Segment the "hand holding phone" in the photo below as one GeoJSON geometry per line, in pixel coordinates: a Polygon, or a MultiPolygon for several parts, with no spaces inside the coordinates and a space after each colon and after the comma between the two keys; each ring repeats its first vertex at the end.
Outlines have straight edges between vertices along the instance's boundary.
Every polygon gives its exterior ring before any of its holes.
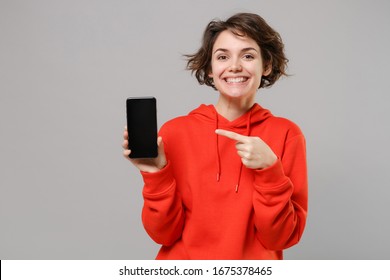
{"type": "Polygon", "coordinates": [[[128,141],[128,147],[131,151],[130,158],[154,158],[158,156],[157,143],[157,124],[156,101],[155,97],[133,97],[127,99],[126,106],[127,117],[128,141]]]}
{"type": "Polygon", "coordinates": [[[141,171],[150,173],[157,172],[166,166],[167,162],[165,154],[163,142],[161,137],[157,137],[157,123],[154,116],[156,111],[156,101],[151,98],[146,98],[148,105],[143,104],[136,106],[139,103],[144,103],[138,98],[129,98],[133,100],[127,102],[127,126],[124,131],[124,140],[122,146],[124,149],[123,155],[128,159],[141,171]],[[141,150],[134,146],[134,141],[135,139],[147,141],[152,148],[151,150],[147,148],[145,153],[141,152],[145,146],[141,145],[141,150]],[[145,118],[140,118],[143,114],[147,114],[148,124],[145,123],[145,118]],[[137,148],[138,151],[134,157],[132,148],[137,148]],[[148,127],[149,133],[145,134],[144,131],[144,127],[148,127]],[[157,157],[148,157],[149,155],[153,155],[157,154],[157,157]],[[141,114],[136,113],[137,110],[142,110],[141,114]],[[153,152],[155,147],[157,147],[157,152],[153,152]],[[129,124],[132,130],[128,130],[129,124]],[[145,139],[145,137],[150,137],[150,139],[145,139]],[[134,105],[135,109],[132,109],[134,105]],[[138,124],[140,121],[141,125],[138,124]],[[150,119],[151,114],[152,118],[150,119]]]}

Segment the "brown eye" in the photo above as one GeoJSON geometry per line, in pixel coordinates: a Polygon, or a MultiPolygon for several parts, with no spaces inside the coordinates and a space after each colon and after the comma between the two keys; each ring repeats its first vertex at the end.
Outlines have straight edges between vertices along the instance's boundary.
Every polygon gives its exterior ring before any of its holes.
{"type": "Polygon", "coordinates": [[[228,58],[228,56],[226,55],[219,55],[218,57],[217,55],[217,60],[227,60],[228,58]]]}
{"type": "Polygon", "coordinates": [[[244,59],[249,60],[255,59],[254,58],[254,56],[250,54],[245,54],[244,57],[244,59]]]}

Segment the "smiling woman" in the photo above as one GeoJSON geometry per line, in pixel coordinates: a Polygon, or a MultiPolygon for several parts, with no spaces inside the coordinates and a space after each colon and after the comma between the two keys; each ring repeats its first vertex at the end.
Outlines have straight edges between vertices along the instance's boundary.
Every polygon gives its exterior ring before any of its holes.
{"type": "Polygon", "coordinates": [[[259,47],[254,40],[246,36],[239,36],[228,30],[224,30],[218,37],[214,45],[211,63],[211,71],[208,75],[213,81],[215,88],[220,92],[220,96],[216,108],[220,114],[225,114],[228,119],[233,120],[247,111],[252,107],[255,101],[255,97],[257,90],[260,86],[261,78],[269,75],[271,71],[271,67],[264,69],[261,55],[259,47]],[[236,108],[235,114],[230,115],[231,108],[236,108]],[[229,112],[226,111],[229,107],[229,112]]]}
{"type": "Polygon", "coordinates": [[[186,116],[178,117],[164,124],[159,132],[158,145],[158,156],[154,159],[129,159],[131,152],[128,148],[128,135],[132,132],[125,130],[123,144],[124,156],[140,170],[145,184],[143,190],[144,204],[142,218],[145,229],[153,240],[162,245],[156,259],[283,259],[283,250],[298,243],[305,228],[307,212],[307,177],[305,139],[299,127],[287,119],[273,116],[270,111],[255,103],[255,94],[259,88],[272,86],[285,71],[287,60],[284,55],[282,42],[279,35],[257,14],[236,14],[226,21],[213,21],[208,25],[204,34],[202,47],[193,55],[188,55],[188,69],[194,72],[199,83],[209,85],[220,92],[216,105],[201,105],[186,116]]]}
{"type": "Polygon", "coordinates": [[[202,45],[198,52],[192,55],[187,55],[188,61],[187,68],[194,73],[200,84],[205,84],[214,87],[213,81],[209,76],[211,69],[211,58],[215,49],[214,45],[217,39],[222,32],[227,30],[234,34],[238,38],[248,38],[256,42],[255,50],[260,50],[263,61],[266,69],[272,68],[270,75],[262,77],[260,87],[268,87],[273,85],[282,75],[286,75],[286,69],[288,60],[285,55],[284,50],[284,45],[279,34],[260,16],[247,13],[239,13],[229,18],[226,22],[217,20],[210,22],[207,27],[204,33],[202,45]]]}

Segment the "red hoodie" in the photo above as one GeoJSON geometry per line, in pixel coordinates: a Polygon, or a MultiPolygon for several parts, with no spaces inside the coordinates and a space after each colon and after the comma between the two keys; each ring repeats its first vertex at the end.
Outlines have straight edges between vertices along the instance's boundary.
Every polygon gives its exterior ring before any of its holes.
{"type": "Polygon", "coordinates": [[[143,191],[144,203],[142,218],[146,231],[155,242],[163,244],[156,259],[283,259],[282,250],[298,243],[304,230],[306,220],[308,192],[305,146],[305,139],[299,128],[289,120],[274,116],[267,110],[256,104],[246,114],[231,122],[218,114],[212,105],[202,105],[187,116],[179,117],[165,123],[159,132],[163,139],[168,165],[156,173],[142,173],[145,185],[143,191]],[[246,168],[237,153],[234,141],[215,133],[216,128],[228,130],[244,135],[257,136],[267,143],[278,157],[275,164],[265,169],[255,170],[246,168]]]}

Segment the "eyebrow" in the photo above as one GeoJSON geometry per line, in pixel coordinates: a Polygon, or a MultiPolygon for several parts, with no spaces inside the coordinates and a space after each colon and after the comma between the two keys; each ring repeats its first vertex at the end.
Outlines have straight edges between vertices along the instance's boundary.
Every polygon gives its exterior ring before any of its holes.
{"type": "MultiPolygon", "coordinates": [[[[258,52],[255,48],[249,47],[247,48],[245,48],[241,50],[241,52],[245,52],[253,50],[254,51],[258,53],[258,52]]],[[[229,52],[229,50],[227,49],[222,48],[218,48],[218,49],[214,51],[214,54],[219,51],[224,52],[229,52]]]]}

